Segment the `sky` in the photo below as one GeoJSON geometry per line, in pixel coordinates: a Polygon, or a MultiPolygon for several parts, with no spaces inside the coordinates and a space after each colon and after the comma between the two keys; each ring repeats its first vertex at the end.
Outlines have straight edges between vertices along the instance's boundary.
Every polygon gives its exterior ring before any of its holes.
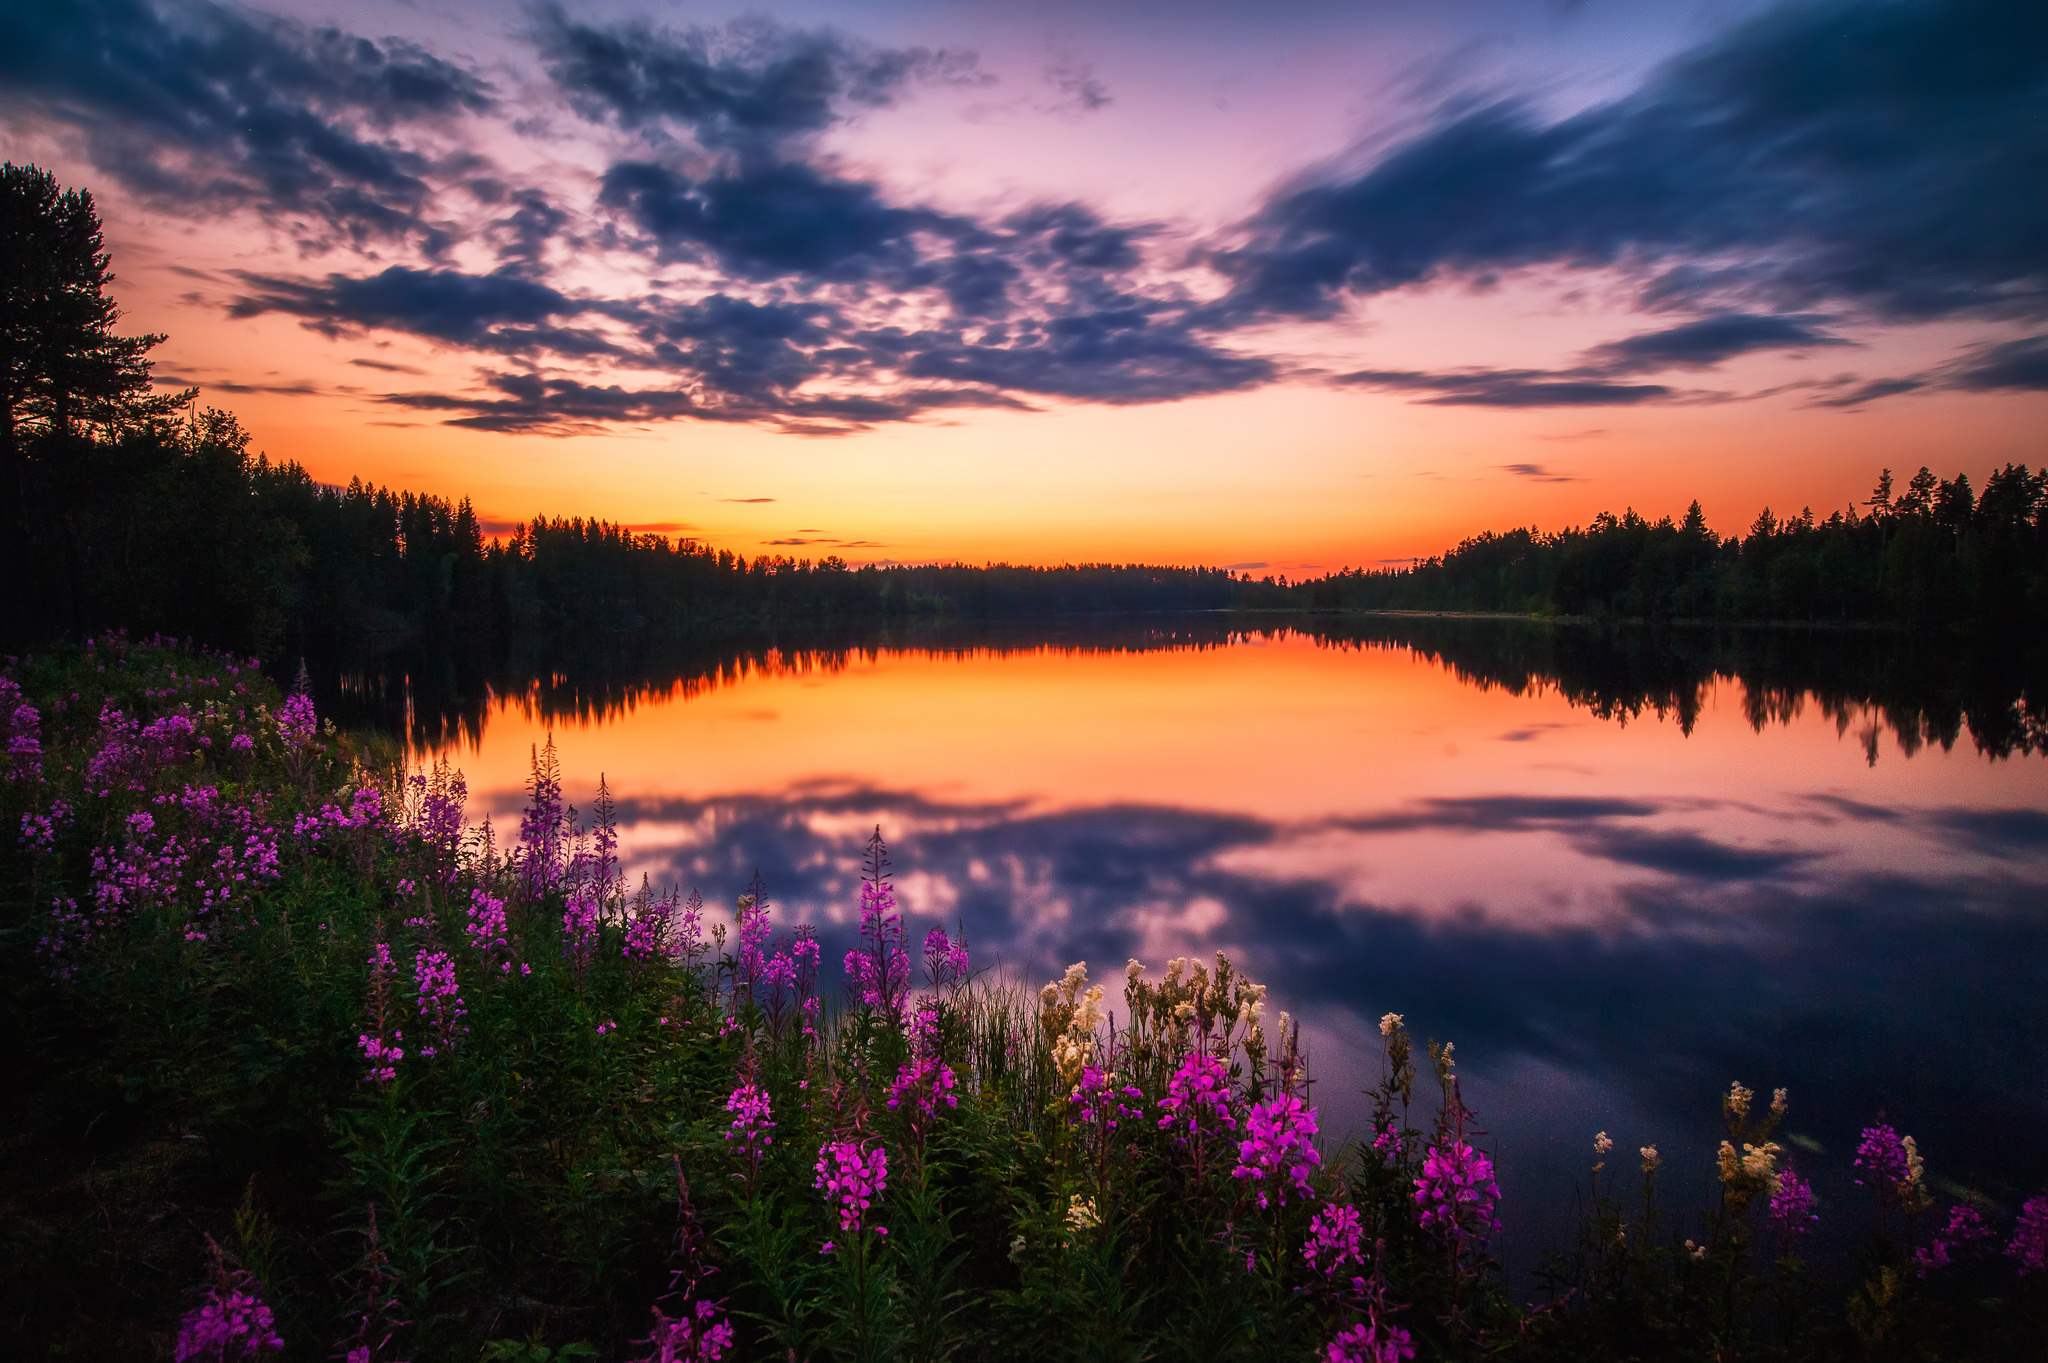
{"type": "Polygon", "coordinates": [[[1880,466],[1970,474],[2048,456],[2048,9],[2034,3],[1465,0],[1174,0],[895,0],[750,6],[279,0],[264,9],[179,0],[15,0],[0,11],[0,158],[37,162],[97,197],[128,328],[165,333],[157,375],[239,415],[261,449],[331,482],[363,479],[470,500],[489,528],[544,514],[593,516],[738,551],[875,561],[1154,561],[1298,573],[1405,561],[1487,528],[1580,524],[1602,509],[1678,514],[1694,496],[1724,534],[1771,509],[1831,511],[1866,496],[1880,466]]]}

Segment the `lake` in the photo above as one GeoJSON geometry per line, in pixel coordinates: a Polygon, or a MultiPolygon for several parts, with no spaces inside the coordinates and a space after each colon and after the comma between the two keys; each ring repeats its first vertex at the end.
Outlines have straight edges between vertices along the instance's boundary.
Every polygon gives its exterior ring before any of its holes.
{"type": "Polygon", "coordinates": [[[1625,1153],[1655,1142],[1675,1177],[1705,1196],[1726,1085],[1791,1089],[1794,1156],[1828,1199],[1845,1200],[1857,1130],[1880,1113],[1919,1139],[1934,1180],[2016,1204],[2048,1171],[2048,698],[2038,660],[1877,633],[1609,631],[1505,621],[1197,617],[857,629],[537,660],[388,659],[323,687],[329,711],[406,731],[418,751],[447,753],[468,775],[472,814],[514,832],[532,747],[554,737],[572,801],[588,809],[601,774],[616,797],[629,867],[728,906],[758,868],[779,922],[818,923],[831,962],[852,936],[861,848],[880,827],[912,930],[963,927],[978,961],[1038,984],[1080,959],[1115,991],[1124,963],[1227,952],[1304,1024],[1326,1129],[1356,1130],[1378,1070],[1377,1019],[1399,1011],[1419,1038],[1449,1039],[1502,1170],[1512,1253],[1561,1228],[1600,1129],[1625,1153]]]}

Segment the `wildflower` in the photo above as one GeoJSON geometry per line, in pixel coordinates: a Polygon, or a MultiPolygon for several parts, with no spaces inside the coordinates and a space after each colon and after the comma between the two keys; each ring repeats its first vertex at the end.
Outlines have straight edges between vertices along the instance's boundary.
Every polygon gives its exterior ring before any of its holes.
{"type": "Polygon", "coordinates": [[[1928,1246],[1915,1251],[1913,1258],[1917,1276],[1924,1278],[1932,1270],[1948,1266],[1958,1255],[1972,1253],[1994,1237],[1991,1228],[1976,1208],[1965,1203],[1957,1203],[1952,1208],[1947,1226],[1935,1235],[1928,1246]]]}
{"type": "Polygon", "coordinates": [[[1924,1165],[1913,1137],[1902,1137],[1888,1124],[1880,1124],[1864,1129],[1854,1161],[1856,1167],[1863,1170],[1870,1181],[1860,1176],[1856,1182],[1873,1190],[1883,1207],[1897,1206],[1910,1213],[1924,1210],[1930,1201],[1924,1187],[1924,1165]]]}
{"type": "MultiPolygon", "coordinates": [[[[871,1151],[852,1141],[833,1141],[822,1146],[815,1167],[815,1187],[834,1202],[842,1233],[856,1234],[868,1228],[866,1220],[874,1201],[882,1195],[887,1185],[887,1150],[878,1145],[871,1151]]],[[[886,1234],[886,1228],[874,1227],[879,1233],[886,1234]]]]}
{"type": "Polygon", "coordinates": [[[1311,1220],[1309,1235],[1303,1246],[1303,1258],[1311,1269],[1334,1282],[1347,1265],[1362,1265],[1362,1222],[1356,1207],[1334,1204],[1318,1209],[1311,1220]]]}
{"type": "Polygon", "coordinates": [[[465,928],[465,933],[471,947],[484,959],[498,961],[501,972],[509,973],[511,965],[506,903],[481,888],[472,889],[465,928]]]}
{"type": "Polygon", "coordinates": [[[1500,1194],[1490,1159],[1462,1139],[1451,1139],[1430,1148],[1425,1157],[1422,1175],[1415,1180],[1414,1202],[1423,1209],[1419,1223],[1426,1229],[1436,1229],[1451,1239],[1471,1238],[1483,1245],[1487,1236],[1500,1228],[1494,1213],[1500,1194]]]}
{"type": "Polygon", "coordinates": [[[1159,1129],[1175,1133],[1177,1140],[1236,1130],[1236,1119],[1231,1110],[1227,1072],[1222,1061],[1198,1051],[1189,1053],[1169,1081],[1167,1096],[1161,1101],[1162,1115],[1158,1120],[1159,1129]]]}
{"type": "Polygon", "coordinates": [[[958,1098],[953,1091],[956,1085],[956,1074],[944,1061],[929,1053],[920,1053],[904,1063],[891,1085],[887,1105],[890,1110],[902,1110],[919,1125],[931,1117],[941,1104],[949,1108],[957,1108],[958,1098]]]}
{"type": "Polygon", "coordinates": [[[1066,1221],[1070,1231],[1081,1232],[1096,1228],[1100,1223],[1094,1202],[1077,1194],[1070,1198],[1066,1221]]]}
{"type": "Polygon", "coordinates": [[[654,1350],[643,1363],[717,1363],[733,1345],[734,1333],[730,1322],[718,1319],[718,1307],[713,1302],[698,1300],[693,1309],[670,1319],[657,1306],[654,1311],[655,1327],[647,1342],[654,1350]]]}
{"type": "Polygon", "coordinates": [[[1390,1012],[1382,1016],[1379,1026],[1380,1033],[1384,1039],[1391,1039],[1395,1032],[1402,1027],[1404,1019],[1402,1014],[1390,1012]]]}
{"type": "Polygon", "coordinates": [[[1655,1145],[1648,1145],[1640,1149],[1639,1153],[1641,1161],[1642,1172],[1646,1175],[1654,1174],[1661,1165],[1661,1158],[1655,1145]]]}
{"type": "Polygon", "coordinates": [[[1269,1192],[1275,1202],[1285,1204],[1288,1181],[1301,1194],[1312,1194],[1309,1171],[1322,1163],[1313,1142],[1318,1129],[1316,1112],[1292,1094],[1283,1094],[1253,1105],[1246,1117],[1247,1138],[1240,1143],[1238,1163],[1231,1173],[1234,1178],[1253,1180],[1257,1185],[1257,1202],[1262,1210],[1267,1208],[1269,1192]]]}
{"type": "Polygon", "coordinates": [[[405,1052],[397,1043],[403,1040],[403,1030],[387,1029],[390,1005],[390,981],[394,969],[388,942],[375,941],[369,959],[370,973],[369,1008],[376,1025],[376,1034],[359,1034],[358,1042],[369,1068],[365,1075],[365,1082],[390,1083],[396,1079],[396,1064],[403,1059],[405,1052]]]}
{"type": "Polygon", "coordinates": [[[467,1014],[459,990],[453,958],[445,950],[421,951],[416,955],[414,967],[419,1013],[433,1032],[435,1045],[423,1048],[423,1054],[432,1058],[438,1049],[453,1045],[458,1034],[467,1030],[460,1020],[467,1014]]]}
{"type": "Polygon", "coordinates": [[[173,1346],[176,1363],[205,1359],[210,1363],[257,1359],[264,1351],[281,1351],[285,1345],[275,1328],[272,1312],[260,1297],[254,1276],[242,1270],[228,1271],[217,1245],[213,1247],[214,1278],[205,1301],[183,1317],[173,1346]]]}
{"type": "Polygon", "coordinates": [[[311,697],[303,689],[289,696],[277,714],[278,735],[287,743],[296,747],[304,747],[312,742],[317,733],[317,718],[311,697]]]}
{"type": "Polygon", "coordinates": [[[1724,1114],[1732,1124],[1738,1125],[1746,1121],[1753,1094],[1738,1081],[1734,1081],[1723,1101],[1724,1114]]]}
{"type": "Polygon", "coordinates": [[[1363,1324],[1355,1324],[1344,1329],[1327,1345],[1326,1356],[1328,1363],[1401,1363],[1416,1356],[1411,1337],[1405,1329],[1375,1319],[1363,1324]]]}
{"type": "Polygon", "coordinates": [[[878,827],[869,841],[865,857],[860,910],[860,949],[847,953],[844,964],[857,1004],[899,1016],[909,987],[909,961],[903,949],[903,926],[888,877],[888,853],[878,827]]]}
{"type": "Polygon", "coordinates": [[[2019,1274],[2026,1275],[2048,1271],[2048,1195],[2034,1197],[2023,1205],[2014,1234],[2007,1248],[2007,1254],[2017,1262],[2019,1274]]]}
{"type": "Polygon", "coordinates": [[[1594,1148],[1597,1155],[1603,1157],[1613,1150],[1614,1143],[1605,1131],[1600,1131],[1594,1139],[1594,1148]]]}
{"type": "Polygon", "coordinates": [[[578,885],[569,892],[562,918],[564,954],[574,961],[580,976],[599,937],[599,905],[595,888],[587,883],[578,885]]]}
{"type": "Polygon", "coordinates": [[[1811,1186],[1792,1168],[1788,1166],[1776,1173],[1767,1209],[1768,1218],[1787,1255],[1800,1236],[1806,1233],[1819,1219],[1814,1213],[1815,1197],[1811,1186]]]}
{"type": "Polygon", "coordinates": [[[729,1128],[723,1135],[727,1142],[738,1142],[750,1161],[757,1160],[762,1152],[773,1143],[772,1132],[776,1128],[768,1094],[750,1082],[745,1082],[735,1089],[728,1098],[726,1110],[734,1115],[729,1128]]]}

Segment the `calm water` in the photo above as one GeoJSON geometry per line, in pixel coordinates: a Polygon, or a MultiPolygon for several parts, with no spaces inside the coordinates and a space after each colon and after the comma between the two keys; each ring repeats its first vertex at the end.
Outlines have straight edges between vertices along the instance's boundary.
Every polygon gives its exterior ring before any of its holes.
{"type": "Polygon", "coordinates": [[[1254,629],[1205,618],[707,646],[673,656],[465,672],[450,662],[353,675],[335,704],[408,722],[415,740],[458,757],[478,814],[515,828],[531,746],[554,735],[574,802],[587,807],[601,772],[617,795],[630,866],[727,904],[759,867],[782,923],[808,918],[832,941],[851,934],[859,849],[878,824],[889,840],[911,926],[963,924],[978,956],[1037,983],[1078,959],[1112,981],[1126,961],[1229,952],[1306,1024],[1328,1127],[1362,1121],[1357,1089],[1377,1076],[1376,1018],[1398,1010],[1419,1036],[1451,1039],[1503,1170],[1512,1222],[1554,1232],[1599,1129],[1628,1151],[1651,1141],[1703,1189],[1717,1130],[1716,1094],[1731,1081],[1793,1090],[1792,1132],[1806,1169],[1841,1198],[1857,1128],[1881,1111],[1920,1139],[1933,1172],[2008,1201],[2048,1173],[2048,730],[2039,678],[2020,664],[1882,637],[1613,637],[1488,622],[1275,623],[1254,629]]]}

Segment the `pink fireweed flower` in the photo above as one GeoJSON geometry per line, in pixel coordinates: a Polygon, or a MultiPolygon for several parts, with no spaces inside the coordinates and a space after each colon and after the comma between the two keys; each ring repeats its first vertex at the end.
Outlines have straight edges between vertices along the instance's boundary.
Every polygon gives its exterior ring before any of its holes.
{"type": "Polygon", "coordinates": [[[955,987],[966,982],[972,975],[965,941],[951,940],[944,928],[935,926],[927,935],[924,942],[924,959],[927,975],[934,990],[955,987]]]}
{"type": "Polygon", "coordinates": [[[1403,1363],[1416,1355],[1409,1332],[1397,1326],[1374,1319],[1364,1324],[1352,1325],[1340,1332],[1328,1345],[1325,1357],[1328,1363],[1403,1363]]]}
{"type": "Polygon", "coordinates": [[[1236,1131],[1237,1120],[1231,1108],[1228,1073],[1222,1060],[1197,1051],[1189,1053],[1169,1081],[1167,1096],[1161,1101],[1162,1115],[1158,1121],[1159,1128],[1174,1134],[1177,1141],[1236,1131]]]}
{"type": "Polygon", "coordinates": [[[903,1110],[915,1125],[922,1126],[940,1106],[957,1109],[956,1076],[947,1063],[926,1052],[904,1063],[891,1085],[887,1105],[890,1110],[903,1110]]]}
{"type": "Polygon", "coordinates": [[[2048,1196],[2036,1196],[2022,1206],[2015,1232],[2005,1252],[2017,1262],[2017,1270],[2021,1275],[2048,1272],[2048,1196]]]}
{"type": "Polygon", "coordinates": [[[376,941],[367,962],[370,968],[369,1011],[375,1025],[375,1033],[359,1034],[358,1042],[369,1068],[364,1076],[366,1082],[389,1083],[396,1079],[396,1064],[403,1059],[405,1052],[397,1043],[403,1040],[403,1031],[388,1029],[391,1000],[391,980],[394,968],[388,943],[376,941]]]}
{"type": "Polygon", "coordinates": [[[1975,1207],[1960,1202],[1951,1208],[1951,1215],[1945,1228],[1934,1236],[1929,1245],[1915,1251],[1912,1257],[1917,1276],[1925,1278],[1931,1271],[1948,1266],[1960,1257],[1969,1257],[1982,1250],[1995,1235],[1980,1212],[1975,1207]]]}
{"type": "Polygon", "coordinates": [[[641,1363],[718,1363],[732,1346],[735,1336],[731,1324],[718,1318],[719,1310],[714,1303],[702,1300],[694,1302],[694,1308],[670,1319],[658,1307],[654,1309],[655,1329],[647,1342],[653,1350],[641,1363]]]}
{"type": "Polygon", "coordinates": [[[885,1148],[878,1145],[870,1152],[853,1141],[835,1141],[823,1145],[815,1166],[815,1187],[834,1203],[841,1233],[856,1234],[870,1228],[886,1235],[885,1227],[868,1227],[867,1218],[875,1200],[881,1197],[887,1186],[887,1158],[885,1148]]]}
{"type": "Polygon", "coordinates": [[[1811,1186],[1788,1165],[1777,1171],[1767,1209],[1768,1218],[1786,1252],[1819,1220],[1814,1213],[1815,1197],[1811,1186]]]}
{"type": "Polygon", "coordinates": [[[414,973],[420,1017],[427,1023],[435,1043],[422,1048],[422,1054],[431,1058],[441,1049],[452,1046],[460,1033],[467,1030],[461,1020],[466,1014],[459,988],[453,959],[445,950],[421,951],[415,956],[414,973]]]}
{"type": "Polygon", "coordinates": [[[599,904],[594,887],[586,883],[578,885],[569,893],[562,919],[563,954],[573,960],[579,973],[584,969],[599,938],[599,904]]]}
{"type": "Polygon", "coordinates": [[[209,1363],[256,1359],[265,1351],[281,1351],[285,1345],[275,1329],[271,1311],[260,1298],[245,1290],[233,1290],[223,1296],[216,1291],[207,1302],[184,1317],[174,1344],[175,1363],[204,1359],[209,1363]]]}
{"type": "Polygon", "coordinates": [[[1252,1181],[1256,1185],[1258,1206],[1266,1210],[1270,1198],[1283,1206],[1290,1186],[1299,1194],[1312,1195],[1310,1172],[1322,1163],[1313,1142],[1318,1130],[1316,1112],[1294,1095],[1285,1093],[1251,1107],[1245,1121],[1246,1138],[1240,1142],[1238,1163],[1231,1173],[1234,1178],[1252,1181]]]}
{"type": "Polygon", "coordinates": [[[1334,1282],[1348,1269],[1362,1266],[1362,1221],[1355,1207],[1332,1204],[1319,1209],[1311,1219],[1309,1234],[1303,1245],[1303,1259],[1311,1269],[1334,1282]]]}
{"type": "Polygon", "coordinates": [[[726,1142],[737,1142],[750,1161],[755,1160],[773,1143],[772,1132],[775,1128],[769,1096],[765,1091],[748,1082],[736,1088],[727,1099],[726,1110],[734,1115],[729,1128],[723,1135],[726,1142]]]}
{"type": "Polygon", "coordinates": [[[1422,1209],[1420,1224],[1453,1240],[1470,1238],[1483,1246],[1487,1237],[1500,1228],[1494,1214],[1500,1195],[1490,1159],[1464,1140],[1454,1138],[1433,1147],[1426,1153],[1422,1175],[1415,1180],[1415,1204],[1422,1209]]]}
{"type": "Polygon", "coordinates": [[[481,888],[472,889],[465,927],[465,935],[472,949],[487,962],[497,962],[502,973],[509,973],[511,965],[506,903],[481,888]]]}
{"type": "Polygon", "coordinates": [[[900,1017],[909,988],[909,961],[903,946],[904,929],[887,876],[888,856],[878,827],[867,846],[860,897],[860,949],[848,953],[844,962],[856,1003],[900,1017]]]}
{"type": "Polygon", "coordinates": [[[276,719],[279,735],[286,743],[300,747],[310,744],[317,734],[318,727],[314,704],[307,693],[300,691],[289,696],[277,713],[276,719]]]}

